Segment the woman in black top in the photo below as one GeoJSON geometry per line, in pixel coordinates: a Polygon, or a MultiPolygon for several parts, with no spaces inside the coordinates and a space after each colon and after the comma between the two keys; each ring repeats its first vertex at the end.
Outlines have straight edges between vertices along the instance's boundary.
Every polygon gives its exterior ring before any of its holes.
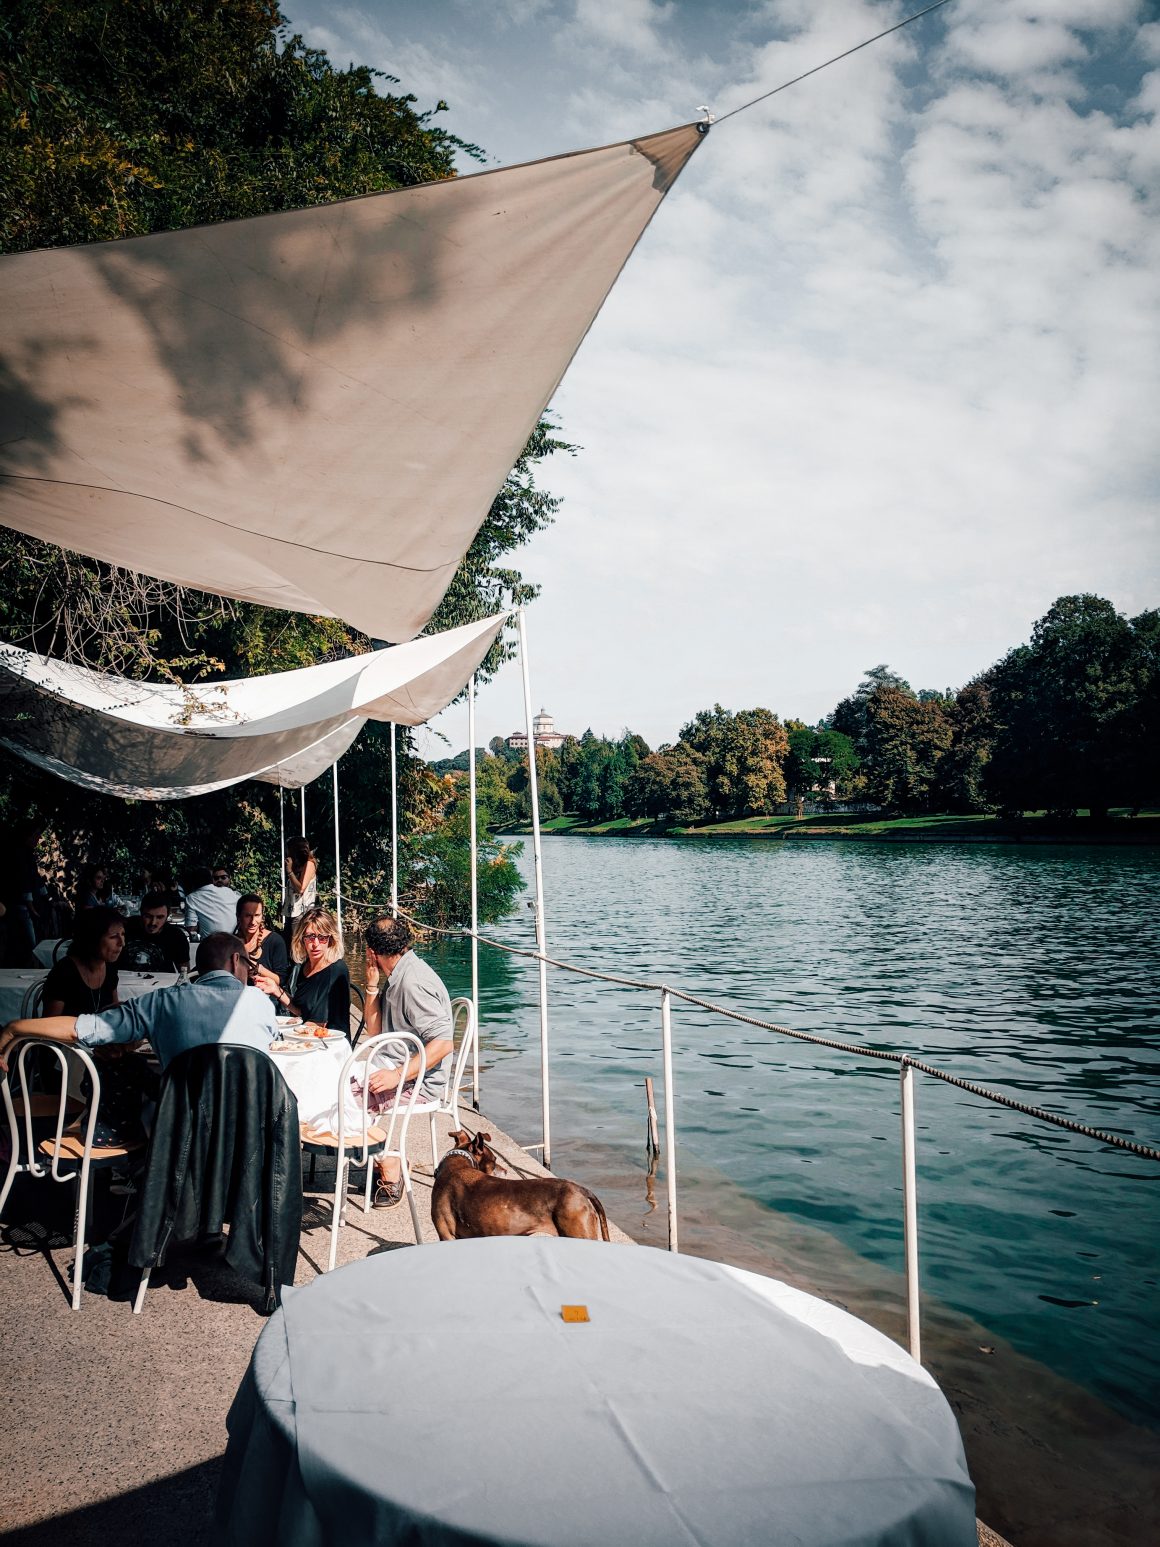
{"type": "MultiPolygon", "coordinates": [[[[276,980],[279,987],[286,982],[289,975],[289,958],[285,942],[281,934],[271,929],[266,922],[264,902],[258,894],[242,895],[237,904],[237,934],[245,946],[251,969],[252,980],[257,986],[257,979],[253,975],[259,967],[276,980]]],[[[267,989],[273,998],[278,998],[275,990],[267,989]]]]}
{"type": "Polygon", "coordinates": [[[118,962],[125,944],[125,920],[118,910],[104,906],[89,908],[78,914],[67,955],[51,969],[44,983],[42,1014],[46,1016],[69,1016],[97,1012],[117,1003],[118,962]]]}
{"type": "Polygon", "coordinates": [[[335,916],[329,910],[312,908],[297,922],[290,953],[296,965],[285,989],[277,985],[271,973],[260,968],[254,976],[254,982],[278,1001],[279,1008],[300,1015],[305,1021],[324,1026],[350,1036],[350,984],[348,970],[343,960],[344,946],[335,916]]]}
{"type": "MultiPolygon", "coordinates": [[[[52,968],[44,982],[42,1015],[49,1016],[92,1014],[118,1004],[118,962],[126,942],[125,920],[118,910],[100,905],[78,914],[67,955],[52,968]]],[[[93,1142],[105,1145],[142,1143],[144,1135],[141,1119],[142,1102],[156,1098],[158,1080],[144,1060],[126,1055],[124,1045],[93,1048],[102,1088],[93,1142]]],[[[87,1102],[91,1092],[87,1074],[80,1087],[87,1102]]]]}

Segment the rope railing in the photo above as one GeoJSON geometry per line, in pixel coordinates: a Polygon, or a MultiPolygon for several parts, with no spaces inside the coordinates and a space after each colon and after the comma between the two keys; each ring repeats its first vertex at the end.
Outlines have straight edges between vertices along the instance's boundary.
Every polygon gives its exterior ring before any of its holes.
{"type": "MultiPolygon", "coordinates": [[[[666,1149],[666,1180],[668,1192],[669,1249],[676,1252],[678,1238],[670,1003],[674,998],[707,1012],[797,1041],[850,1055],[891,1064],[899,1069],[903,1164],[904,1228],[906,1263],[908,1344],[912,1358],[921,1361],[919,1310],[914,1071],[1025,1116],[1147,1160],[1160,1162],[1160,1148],[1137,1142],[1019,1100],[944,1070],[912,1055],[807,1032],[740,1011],[659,981],[632,977],[582,966],[489,937],[462,926],[451,928],[429,924],[401,907],[392,910],[421,932],[462,940],[471,939],[490,948],[588,979],[660,995],[664,1073],[666,1149]]],[[[366,908],[376,905],[347,898],[349,905],[366,908]]]]}
{"type": "Polygon", "coordinates": [[[432,925],[400,908],[398,914],[422,931],[464,939],[474,938],[481,944],[587,978],[644,991],[669,993],[673,998],[746,1025],[844,1053],[910,1067],[940,1081],[1033,1118],[1149,1160],[1160,1162],[1160,1150],[1023,1102],[934,1066],[911,1055],[805,1032],[722,1005],[659,981],[633,978],[584,967],[477,934],[465,928],[446,928],[432,925]]]}

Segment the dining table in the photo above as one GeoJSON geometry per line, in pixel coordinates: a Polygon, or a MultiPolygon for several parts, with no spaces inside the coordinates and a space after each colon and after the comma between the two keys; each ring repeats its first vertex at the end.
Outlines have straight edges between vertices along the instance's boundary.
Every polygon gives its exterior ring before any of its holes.
{"type": "MultiPolygon", "coordinates": [[[[297,1101],[300,1123],[303,1128],[315,1128],[334,1134],[338,1105],[338,1086],[344,1062],[351,1052],[350,1041],[340,1034],[321,1040],[288,1034],[282,1041],[273,1043],[270,1053],[297,1101]]],[[[361,1113],[349,1091],[344,1109],[348,1134],[355,1128],[361,1133],[361,1113]]]]}
{"type": "Polygon", "coordinates": [[[638,1246],[542,1237],[499,1237],[399,1248],[363,1259],[291,1289],[261,1334],[228,1417],[228,1438],[216,1507],[214,1541],[248,1547],[461,1547],[514,1543],[521,1547],[770,1547],[976,1547],[975,1500],[955,1417],[932,1377],[897,1345],[856,1317],[781,1282],[719,1263],[638,1246]]]}

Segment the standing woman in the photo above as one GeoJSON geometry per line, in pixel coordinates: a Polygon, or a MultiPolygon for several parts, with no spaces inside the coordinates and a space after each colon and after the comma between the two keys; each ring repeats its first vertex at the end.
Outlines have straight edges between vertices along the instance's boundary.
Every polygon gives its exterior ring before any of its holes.
{"type": "Polygon", "coordinates": [[[287,987],[280,986],[273,974],[263,968],[257,969],[252,981],[277,1000],[280,1008],[300,1015],[305,1021],[350,1035],[350,983],[348,970],[344,960],[344,946],[335,915],[326,909],[312,908],[301,917],[295,928],[290,954],[295,964],[287,987]]]}
{"type": "Polygon", "coordinates": [[[285,933],[287,944],[291,944],[298,924],[308,910],[314,908],[317,900],[317,863],[307,839],[303,836],[290,839],[286,846],[287,890],[286,894],[285,933]]]}
{"type": "Polygon", "coordinates": [[[67,955],[53,966],[44,983],[42,1016],[71,1016],[98,1012],[118,1003],[118,962],[126,941],[124,916],[115,908],[100,905],[89,907],[78,913],[67,955]]]}

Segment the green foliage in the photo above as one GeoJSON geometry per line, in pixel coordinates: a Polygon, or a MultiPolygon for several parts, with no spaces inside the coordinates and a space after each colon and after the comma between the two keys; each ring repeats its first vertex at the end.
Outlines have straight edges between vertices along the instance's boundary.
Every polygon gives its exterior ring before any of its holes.
{"type": "Polygon", "coordinates": [[[1098,816],[1122,793],[1139,805],[1147,790],[1156,788],[1154,739],[1147,754],[1148,730],[1156,728],[1157,664],[1157,615],[1152,611],[1130,622],[1106,600],[1089,594],[1061,597],[1034,627],[1030,643],[1012,650],[991,673],[991,706],[999,730],[987,780],[996,799],[1008,809],[1044,808],[1063,813],[1085,807],[1098,816]]]}
{"type": "Polygon", "coordinates": [[[858,769],[860,761],[850,737],[838,731],[810,728],[798,722],[786,722],[789,748],[785,763],[786,786],[801,796],[820,796],[824,801],[848,799],[852,792],[852,780],[858,769]]]}
{"type": "Polygon", "coordinates": [[[867,697],[866,751],[862,768],[867,796],[890,811],[917,812],[930,810],[937,764],[951,744],[951,726],[940,697],[921,700],[897,687],[877,685],[867,697]]]}
{"type": "Polygon", "coordinates": [[[0,241],[5,251],[89,242],[299,207],[452,176],[456,151],[482,159],[481,152],[431,123],[436,112],[415,113],[413,96],[381,91],[395,79],[363,66],[335,69],[324,54],[289,35],[272,0],[188,0],[178,6],[163,0],[10,0],[3,23],[4,68],[0,83],[0,241]]]}
{"type": "MultiPolygon", "coordinates": [[[[444,928],[470,924],[470,809],[466,793],[456,798],[448,816],[430,831],[409,836],[400,846],[411,880],[411,909],[422,922],[444,928]]],[[[509,914],[525,884],[513,862],[523,845],[498,843],[484,832],[479,837],[477,876],[480,920],[489,922],[509,914]]]]}
{"type": "Polygon", "coordinates": [[[718,704],[710,711],[701,711],[680,732],[680,741],[702,760],[709,799],[715,813],[728,818],[769,812],[786,799],[786,787],[783,766],[789,745],[786,733],[775,715],[763,707],[731,714],[718,704]]]}
{"type": "Polygon", "coordinates": [[[939,761],[935,774],[933,800],[936,809],[953,813],[979,813],[990,809],[991,802],[987,787],[987,773],[995,742],[995,727],[991,704],[991,688],[988,679],[984,676],[975,679],[964,686],[947,706],[946,711],[951,729],[951,745],[939,761]]]}

